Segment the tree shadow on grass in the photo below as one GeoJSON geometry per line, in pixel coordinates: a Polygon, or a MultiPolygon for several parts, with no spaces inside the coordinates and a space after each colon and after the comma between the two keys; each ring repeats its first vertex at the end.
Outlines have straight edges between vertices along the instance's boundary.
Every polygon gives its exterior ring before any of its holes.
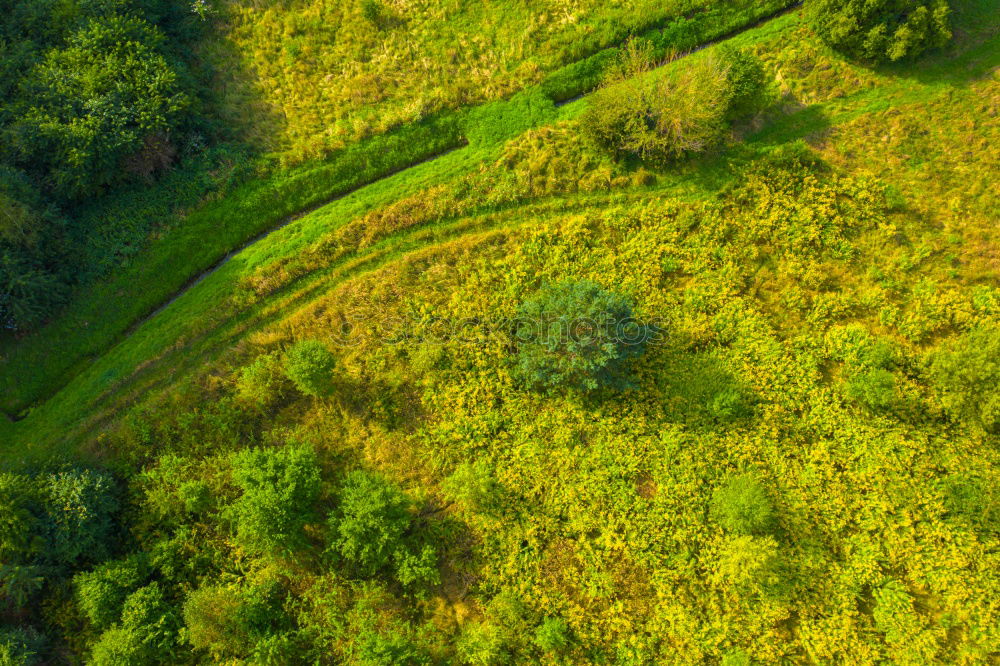
{"type": "Polygon", "coordinates": [[[746,148],[756,149],[804,140],[810,144],[816,144],[828,135],[832,128],[831,120],[820,105],[805,105],[792,98],[788,98],[767,110],[763,116],[763,127],[745,137],[746,148]]]}
{"type": "Polygon", "coordinates": [[[726,366],[722,360],[707,352],[694,352],[678,350],[667,352],[663,357],[657,370],[658,384],[655,390],[661,397],[661,403],[667,419],[674,422],[683,422],[696,429],[717,430],[753,416],[755,399],[752,393],[726,366]]]}

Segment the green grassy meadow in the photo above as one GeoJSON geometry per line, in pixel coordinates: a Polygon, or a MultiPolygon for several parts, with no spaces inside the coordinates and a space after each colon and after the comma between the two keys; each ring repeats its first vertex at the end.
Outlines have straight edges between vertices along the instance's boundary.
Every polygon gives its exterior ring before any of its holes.
{"type": "MultiPolygon", "coordinates": [[[[64,310],[36,332],[3,341],[0,383],[0,445],[6,471],[0,480],[0,644],[23,663],[440,664],[989,664],[1000,658],[1000,438],[1000,254],[996,226],[1000,200],[1000,22],[989,0],[953,3],[951,43],[914,61],[874,66],[849,59],[820,42],[804,10],[785,2],[462,2],[217,2],[200,55],[219,67],[211,94],[223,121],[254,155],[188,190],[167,178],[151,186],[152,231],[125,260],[79,286],[64,310]],[[735,47],[761,62],[766,104],[728,126],[720,143],[688,159],[659,164],[601,150],[582,129],[608,75],[636,43],[648,44],[650,63],[616,84],[671,82],[735,47]],[[627,384],[588,392],[531,390],[519,375],[517,319],[532,296],[563,282],[583,281],[622,296],[656,336],[628,366],[627,384]],[[21,516],[42,515],[15,480],[94,469],[114,482],[114,537],[100,559],[79,555],[73,564],[13,564],[21,516]],[[302,341],[319,341],[331,364],[314,387],[289,368],[302,341]],[[28,590],[38,608],[19,611],[11,569],[48,580],[28,590]]],[[[90,214],[108,225],[135,200],[117,194],[90,214]]],[[[75,525],[99,520],[66,498],[75,525]]]]}

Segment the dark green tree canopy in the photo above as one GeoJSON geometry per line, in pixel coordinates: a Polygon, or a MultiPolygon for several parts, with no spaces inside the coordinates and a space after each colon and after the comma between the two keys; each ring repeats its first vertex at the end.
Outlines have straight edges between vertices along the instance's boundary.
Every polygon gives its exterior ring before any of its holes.
{"type": "Polygon", "coordinates": [[[116,485],[109,474],[84,469],[54,473],[40,478],[40,489],[44,511],[43,530],[47,542],[43,554],[44,560],[52,564],[71,566],[81,562],[100,560],[107,556],[114,537],[115,516],[119,509],[116,485]]]}
{"type": "Polygon", "coordinates": [[[76,199],[127,177],[126,159],[153,145],[152,137],[170,135],[190,101],[180,89],[175,71],[158,49],[163,40],[162,33],[138,17],[115,17],[109,19],[91,20],[69,38],[67,48],[51,50],[26,79],[24,97],[29,101],[21,117],[7,132],[20,162],[36,171],[41,169],[54,191],[63,197],[76,199]]]}
{"type": "Polygon", "coordinates": [[[67,292],[64,241],[64,222],[51,205],[45,204],[24,172],[0,165],[0,329],[27,330],[38,324],[63,301],[67,292]]]}
{"type": "Polygon", "coordinates": [[[514,373],[524,382],[535,389],[548,390],[565,388],[584,391],[605,387],[620,388],[628,385],[626,361],[643,353],[651,335],[651,329],[635,320],[631,304],[625,297],[609,291],[593,282],[582,280],[546,285],[520,307],[514,333],[518,349],[514,373]]]}
{"type": "Polygon", "coordinates": [[[855,58],[875,62],[911,59],[930,49],[944,46],[952,37],[949,21],[950,9],[947,0],[813,0],[808,7],[812,23],[819,36],[833,48],[855,58]]]}

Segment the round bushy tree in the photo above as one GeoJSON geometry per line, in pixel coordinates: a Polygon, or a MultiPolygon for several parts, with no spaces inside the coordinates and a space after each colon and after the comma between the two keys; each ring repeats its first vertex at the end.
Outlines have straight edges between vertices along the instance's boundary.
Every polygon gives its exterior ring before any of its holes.
{"type": "Polygon", "coordinates": [[[727,119],[735,120],[754,114],[766,104],[769,77],[760,59],[747,50],[734,48],[728,45],[721,45],[718,51],[718,58],[726,73],[727,93],[727,119]]]}
{"type": "Polygon", "coordinates": [[[355,566],[362,575],[371,576],[388,566],[397,552],[403,552],[403,537],[412,519],[409,509],[410,502],[401,491],[380,477],[362,470],[357,470],[348,474],[340,493],[339,510],[330,518],[330,526],[333,536],[331,550],[345,560],[355,566]]]}
{"type": "Polygon", "coordinates": [[[604,86],[593,95],[580,121],[583,132],[599,145],[622,157],[635,157],[648,162],[661,164],[705,151],[722,141],[725,136],[730,94],[726,66],[715,57],[706,57],[670,76],[666,76],[651,84],[637,77],[604,86]]]}
{"type": "Polygon", "coordinates": [[[950,9],[947,0],[813,0],[807,4],[811,22],[819,36],[833,48],[851,57],[874,62],[893,61],[914,58],[929,49],[944,46],[952,35],[949,23],[950,9]]]}
{"type": "Polygon", "coordinates": [[[336,366],[336,359],[323,343],[317,340],[303,340],[293,345],[288,351],[285,358],[284,367],[287,375],[300,391],[308,395],[320,397],[329,395],[333,389],[333,372],[336,366]]]}
{"type": "Polygon", "coordinates": [[[163,141],[151,141],[155,137],[164,137],[178,124],[190,100],[182,91],[174,68],[161,53],[165,37],[159,30],[140,18],[112,16],[89,21],[69,37],[65,48],[51,50],[34,69],[28,83],[30,104],[9,132],[12,145],[26,167],[38,171],[62,197],[77,199],[91,194],[109,184],[124,179],[123,163],[163,141]]]}
{"type": "Polygon", "coordinates": [[[258,449],[241,451],[232,457],[232,478],[242,492],[241,496],[228,510],[236,525],[237,537],[242,545],[250,551],[262,553],[275,553],[293,550],[301,546],[304,539],[303,527],[312,517],[314,504],[320,492],[320,470],[314,453],[309,447],[290,446],[280,449],[258,449]]]}
{"type": "Polygon", "coordinates": [[[630,302],[624,297],[609,291],[590,281],[582,280],[546,285],[532,298],[523,303],[519,310],[515,333],[518,348],[514,372],[529,386],[540,390],[567,389],[587,391],[601,387],[623,387],[628,385],[625,362],[643,353],[650,334],[649,328],[635,321],[630,302]]]}
{"type": "Polygon", "coordinates": [[[763,486],[752,475],[742,474],[731,478],[716,490],[712,498],[711,511],[713,518],[727,531],[742,535],[761,535],[772,531],[776,522],[776,518],[772,502],[763,486]]]}

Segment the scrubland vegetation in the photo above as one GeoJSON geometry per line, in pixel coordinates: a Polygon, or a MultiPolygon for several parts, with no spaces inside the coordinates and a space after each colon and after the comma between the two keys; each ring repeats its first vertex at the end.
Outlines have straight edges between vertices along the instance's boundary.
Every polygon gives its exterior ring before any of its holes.
{"type": "Polygon", "coordinates": [[[787,3],[484,3],[298,0],[272,3],[82,1],[3,5],[5,77],[0,228],[3,408],[18,419],[0,423],[0,659],[3,663],[516,664],[993,663],[999,653],[1000,296],[996,246],[1000,37],[991,2],[810,2],[782,13],[787,3]]]}

